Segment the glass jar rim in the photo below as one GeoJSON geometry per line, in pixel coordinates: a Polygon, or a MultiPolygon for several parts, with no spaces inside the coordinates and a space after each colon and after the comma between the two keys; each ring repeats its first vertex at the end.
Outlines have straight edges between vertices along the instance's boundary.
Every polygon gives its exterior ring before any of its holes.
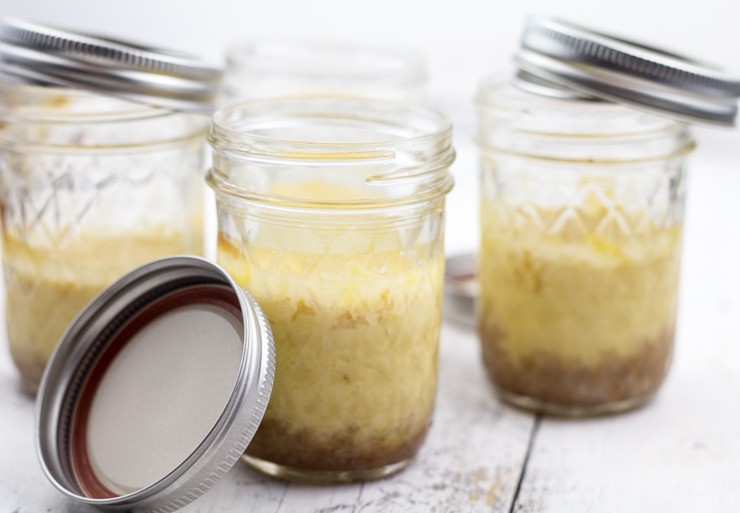
{"type": "MultiPolygon", "coordinates": [[[[25,95],[40,100],[37,108],[19,110],[13,105],[4,105],[0,100],[0,120],[4,122],[39,122],[60,124],[91,123],[103,123],[123,121],[148,120],[155,118],[182,115],[183,113],[164,108],[138,103],[125,99],[85,90],[66,87],[22,83],[0,78],[0,87],[11,94],[25,95]],[[98,103],[97,108],[90,108],[67,111],[60,110],[70,102],[92,100],[98,103]]],[[[184,113],[196,116],[198,114],[184,113]]]]}
{"type": "MultiPolygon", "coordinates": [[[[649,112],[627,105],[598,98],[579,95],[562,97],[537,93],[527,88],[520,88],[512,79],[513,73],[509,70],[490,74],[480,83],[474,99],[475,106],[483,113],[490,113],[499,109],[514,110],[520,107],[533,110],[539,107],[553,111],[566,110],[585,115],[605,115],[622,113],[633,114],[645,125],[638,130],[619,132],[606,132],[602,135],[616,138],[622,137],[631,139],[645,135],[654,136],[660,134],[670,134],[686,130],[691,126],[687,122],[649,112]],[[646,119],[651,123],[645,124],[646,119]]],[[[566,133],[557,133],[561,137],[565,137],[566,133]]],[[[596,134],[589,134],[590,139],[596,134]]]]}
{"type": "Polygon", "coordinates": [[[481,82],[475,98],[479,119],[475,142],[481,151],[508,154],[555,163],[592,165],[598,161],[599,165],[618,166],[633,166],[658,160],[681,158],[692,152],[695,146],[689,123],[611,101],[566,95],[562,97],[543,94],[518,85],[512,78],[512,72],[491,74],[481,82]]]}
{"type": "MultiPolygon", "coordinates": [[[[214,167],[208,177],[208,182],[217,192],[244,199],[270,203],[276,202],[276,198],[236,185],[229,174],[219,167],[229,160],[289,168],[302,167],[308,170],[322,168],[352,170],[362,177],[364,185],[377,190],[399,187],[406,192],[390,197],[363,197],[341,198],[331,203],[339,208],[377,208],[382,206],[414,203],[448,193],[454,183],[448,169],[456,156],[452,143],[452,125],[445,116],[431,109],[407,104],[360,98],[325,96],[306,96],[237,103],[218,110],[214,115],[209,134],[209,141],[214,151],[214,167]]],[[[326,207],[322,199],[282,198],[296,207],[326,207]]]]}
{"type": "Polygon", "coordinates": [[[541,106],[559,108],[573,108],[588,112],[610,112],[629,111],[637,113],[644,117],[649,117],[667,127],[681,127],[690,126],[688,122],[646,111],[633,106],[586,95],[577,92],[573,96],[567,95],[563,97],[537,93],[527,88],[518,87],[512,79],[514,72],[509,70],[492,73],[485,77],[480,84],[474,98],[475,105],[480,109],[495,108],[504,105],[502,101],[518,101],[517,95],[531,95],[541,106]]]}
{"type": "MultiPolygon", "coordinates": [[[[437,111],[424,107],[374,99],[328,96],[300,96],[235,103],[217,110],[213,116],[209,137],[209,141],[214,148],[238,153],[242,152],[251,155],[260,155],[249,143],[258,145],[264,156],[302,160],[330,154],[333,160],[369,160],[388,157],[394,147],[419,144],[441,140],[451,140],[452,126],[448,118],[437,111]],[[369,140],[346,141],[328,140],[314,140],[266,135],[255,133],[258,120],[264,124],[259,128],[280,129],[310,126],[311,114],[321,121],[345,122],[360,125],[412,130],[413,134],[391,136],[369,140]],[[370,112],[390,116],[385,120],[369,116],[370,112]],[[416,127],[409,126],[414,115],[419,123],[416,127]],[[254,126],[245,125],[251,120],[254,126]],[[407,122],[405,128],[399,121],[407,122]],[[282,120],[284,124],[279,124],[276,120],[282,120]],[[397,123],[393,124],[393,117],[397,123]]],[[[383,133],[376,129],[375,134],[383,133]]]]}

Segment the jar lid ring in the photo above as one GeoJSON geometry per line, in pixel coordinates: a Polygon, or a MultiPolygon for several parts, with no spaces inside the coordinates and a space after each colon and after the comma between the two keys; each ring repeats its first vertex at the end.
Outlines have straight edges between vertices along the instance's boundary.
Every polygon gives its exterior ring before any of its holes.
{"type": "Polygon", "coordinates": [[[13,81],[36,84],[80,88],[172,110],[207,112],[212,110],[220,85],[223,72],[221,68],[184,53],[150,47],[105,36],[83,33],[27,21],[7,18],[0,22],[0,76],[13,81]]]}
{"type": "Polygon", "coordinates": [[[528,77],[537,77],[539,87],[548,82],[559,88],[565,87],[586,95],[625,104],[681,120],[733,127],[737,113],[737,102],[740,95],[740,79],[730,76],[713,66],[664,50],[592,30],[561,20],[535,17],[528,20],[521,41],[521,47],[515,58],[516,66],[525,73],[519,77],[525,83],[528,77]]]}

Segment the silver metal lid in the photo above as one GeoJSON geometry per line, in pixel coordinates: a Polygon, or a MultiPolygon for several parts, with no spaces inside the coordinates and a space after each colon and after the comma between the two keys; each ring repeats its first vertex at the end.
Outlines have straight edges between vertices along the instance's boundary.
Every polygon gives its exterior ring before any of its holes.
{"type": "Polygon", "coordinates": [[[167,50],[151,48],[102,36],[80,33],[21,20],[5,19],[0,24],[0,76],[12,80],[38,84],[81,88],[173,110],[196,111],[209,111],[213,108],[223,72],[220,67],[208,64],[192,56],[167,50]]]}
{"type": "Polygon", "coordinates": [[[732,77],[712,66],[659,49],[594,31],[555,19],[533,18],[528,20],[515,61],[521,72],[518,78],[520,84],[531,84],[540,89],[546,83],[554,84],[557,96],[562,96],[563,85],[590,96],[627,104],[682,120],[729,126],[734,125],[737,112],[737,101],[740,96],[740,79],[732,77]]]}
{"type": "Polygon", "coordinates": [[[201,496],[240,459],[263,417],[272,388],[275,368],[275,352],[270,328],[257,303],[217,266],[197,257],[171,257],[148,263],[121,278],[93,300],[70,325],[55,351],[42,379],[37,406],[37,449],[44,471],[53,484],[69,498],[107,510],[172,512],[201,496]],[[192,429],[191,440],[174,442],[177,455],[167,454],[160,441],[183,437],[191,422],[203,424],[202,429],[192,429]],[[139,446],[124,439],[129,427],[139,428],[139,446]],[[228,361],[225,377],[202,369],[228,361]],[[121,438],[119,424],[105,425],[111,411],[126,425],[121,438]],[[177,351],[154,351],[164,337],[177,351]],[[122,459],[124,470],[105,473],[105,467],[122,459]],[[163,473],[148,466],[168,460],[163,473]],[[198,348],[198,355],[189,354],[180,347],[198,348]],[[177,418],[176,429],[167,429],[171,418],[177,418]],[[184,318],[195,327],[183,328],[184,318]],[[214,333],[228,334],[218,341],[214,333]],[[140,486],[135,481],[153,478],[140,486]],[[142,469],[153,476],[140,477],[142,469]],[[215,320],[217,329],[207,329],[215,320]],[[144,393],[132,391],[145,386],[144,393]],[[204,366],[203,359],[215,358],[204,366]],[[141,447],[155,449],[144,453],[141,447]],[[104,451],[118,452],[112,457],[104,451]],[[114,475],[134,476],[120,479],[114,475]]]}

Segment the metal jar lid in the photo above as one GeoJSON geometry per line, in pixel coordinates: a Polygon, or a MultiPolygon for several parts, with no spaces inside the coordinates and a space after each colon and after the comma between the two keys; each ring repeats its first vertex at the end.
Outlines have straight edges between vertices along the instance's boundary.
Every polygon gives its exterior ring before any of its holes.
{"type": "Polygon", "coordinates": [[[563,87],[595,97],[629,105],[682,120],[729,126],[734,125],[740,93],[740,81],[709,65],[659,49],[591,30],[559,20],[543,18],[533,18],[528,20],[515,61],[519,69],[518,81],[526,88],[541,91],[549,84],[557,96],[563,96],[563,87]]]}
{"type": "Polygon", "coordinates": [[[208,64],[192,56],[167,50],[151,48],[102,36],[80,33],[21,20],[5,19],[0,24],[0,76],[11,80],[37,84],[80,88],[174,110],[193,111],[209,111],[213,108],[223,72],[220,67],[208,64]]]}
{"type": "Polygon", "coordinates": [[[37,450],[45,473],[52,483],[69,498],[107,510],[172,512],[201,496],[240,459],[263,417],[272,388],[275,368],[275,352],[270,328],[257,303],[219,267],[200,258],[182,256],[157,260],[128,273],[93,300],[71,324],[55,351],[42,379],[37,405],[37,450]]]}

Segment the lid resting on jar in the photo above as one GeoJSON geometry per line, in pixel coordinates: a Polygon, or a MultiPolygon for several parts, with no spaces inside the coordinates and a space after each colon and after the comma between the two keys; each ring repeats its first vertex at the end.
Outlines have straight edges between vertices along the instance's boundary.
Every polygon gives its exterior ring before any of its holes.
{"type": "Polygon", "coordinates": [[[174,51],[151,48],[129,42],[97,35],[87,34],[14,19],[5,19],[0,24],[0,76],[11,80],[37,84],[80,88],[129,99],[138,102],[174,110],[193,111],[209,111],[213,109],[223,72],[221,68],[204,62],[192,56],[174,51]]]}
{"type": "Polygon", "coordinates": [[[740,93],[740,80],[727,75],[717,68],[676,54],[587,29],[558,20],[532,17],[527,23],[515,61],[519,69],[518,84],[535,92],[552,91],[552,96],[571,97],[569,90],[589,96],[626,104],[682,120],[729,126],[734,125],[740,93]]]}
{"type": "Polygon", "coordinates": [[[275,368],[274,347],[270,328],[257,303],[217,266],[197,257],[171,257],[148,263],[121,278],[87,305],[63,335],[44,374],[39,392],[37,415],[37,451],[47,477],[63,493],[74,500],[108,510],[172,512],[201,496],[240,459],[263,417],[272,388],[275,368]]]}

